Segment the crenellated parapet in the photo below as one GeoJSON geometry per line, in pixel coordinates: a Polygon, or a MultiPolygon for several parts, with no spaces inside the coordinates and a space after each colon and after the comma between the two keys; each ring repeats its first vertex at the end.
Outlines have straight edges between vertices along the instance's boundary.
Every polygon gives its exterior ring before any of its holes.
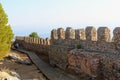
{"type": "Polygon", "coordinates": [[[114,35],[113,36],[114,42],[111,42],[110,33],[110,29],[107,27],[99,27],[96,31],[96,28],[91,26],[89,26],[84,29],[74,29],[70,27],[66,28],[66,30],[62,29],[64,28],[53,29],[51,32],[51,39],[45,38],[47,39],[37,38],[27,37],[23,37],[17,36],[16,39],[17,41],[21,41],[22,44],[24,42],[28,44],[45,45],[59,45],[64,46],[75,47],[76,45],[80,45],[86,50],[94,51],[111,52],[113,53],[114,51],[116,54],[115,50],[120,50],[120,27],[115,28],[113,32],[114,35]]]}
{"type": "Polygon", "coordinates": [[[50,39],[48,38],[44,39],[40,38],[26,37],[22,37],[16,36],[16,42],[18,40],[23,42],[33,44],[46,45],[50,45],[51,43],[50,44],[50,39]]]}
{"type": "Polygon", "coordinates": [[[16,36],[16,40],[24,40],[24,37],[20,36],[16,36]]]}
{"type": "MultiPolygon", "coordinates": [[[[62,40],[69,39],[75,40],[73,39],[77,40],[92,41],[106,42],[110,42],[111,40],[110,33],[110,29],[107,27],[99,27],[96,31],[96,28],[92,26],[89,26],[84,29],[74,29],[70,27],[67,27],[65,31],[63,28],[53,29],[51,32],[51,39],[53,40],[57,40],[58,41],[60,39],[64,39],[62,40]]],[[[119,35],[120,27],[116,27],[118,28],[115,28],[113,32],[114,36],[114,41],[116,42],[120,41],[119,35]]]]}
{"type": "Polygon", "coordinates": [[[52,40],[63,39],[71,39],[82,40],[95,41],[97,40],[97,32],[95,28],[90,26],[88,26],[85,30],[83,29],[74,29],[70,27],[67,27],[65,32],[63,28],[58,28],[57,30],[55,29],[54,28],[51,32],[51,38],[52,40]]]}
{"type": "Polygon", "coordinates": [[[51,34],[51,42],[52,44],[50,45],[59,45],[66,46],[75,47],[75,46],[80,44],[85,50],[96,51],[106,52],[117,53],[115,50],[117,49],[118,50],[120,46],[119,43],[120,45],[120,27],[115,28],[113,32],[114,33],[113,38],[114,36],[114,42],[111,42],[110,33],[110,29],[107,27],[99,27],[96,31],[96,28],[92,26],[89,26],[84,29],[74,29],[70,27],[66,28],[65,32],[63,28],[61,28],[52,30],[51,34]],[[53,36],[55,35],[55,37],[52,37],[53,36]],[[64,36],[65,34],[65,38],[64,36]]]}

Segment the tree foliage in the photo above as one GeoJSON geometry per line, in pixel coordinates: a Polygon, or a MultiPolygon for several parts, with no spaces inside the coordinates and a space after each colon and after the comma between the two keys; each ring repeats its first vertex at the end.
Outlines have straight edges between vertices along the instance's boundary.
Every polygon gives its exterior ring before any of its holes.
{"type": "Polygon", "coordinates": [[[13,36],[14,36],[11,28],[9,24],[8,23],[8,18],[5,12],[4,13],[4,8],[3,10],[2,6],[0,2],[0,59],[1,59],[5,56],[6,56],[9,51],[11,46],[11,42],[13,38],[13,36]]]}
{"type": "Polygon", "coordinates": [[[36,33],[38,32],[31,32],[33,33],[29,34],[29,37],[40,38],[38,34],[36,33]]]}

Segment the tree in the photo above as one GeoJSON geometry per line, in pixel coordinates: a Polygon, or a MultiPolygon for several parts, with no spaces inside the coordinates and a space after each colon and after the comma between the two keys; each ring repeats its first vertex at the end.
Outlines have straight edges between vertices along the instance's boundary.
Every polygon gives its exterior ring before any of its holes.
{"type": "Polygon", "coordinates": [[[38,32],[33,32],[28,36],[30,37],[39,38],[39,37],[37,33],[38,32]]]}
{"type": "Polygon", "coordinates": [[[14,36],[14,35],[10,26],[8,23],[8,18],[5,12],[4,13],[4,8],[3,10],[2,6],[0,2],[0,59],[1,59],[7,55],[9,51],[11,46],[11,42],[14,36]]]}

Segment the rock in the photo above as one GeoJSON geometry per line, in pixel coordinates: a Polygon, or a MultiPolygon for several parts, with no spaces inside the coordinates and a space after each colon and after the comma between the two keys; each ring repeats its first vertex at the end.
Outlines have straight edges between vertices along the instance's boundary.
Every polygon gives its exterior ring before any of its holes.
{"type": "Polygon", "coordinates": [[[6,58],[8,59],[12,59],[15,60],[16,64],[17,63],[28,65],[31,65],[33,63],[31,61],[26,59],[26,60],[21,59],[19,56],[14,55],[10,55],[6,58]]]}
{"type": "Polygon", "coordinates": [[[2,70],[1,72],[0,70],[0,80],[21,80],[19,74],[13,71],[6,71],[2,70]]]}

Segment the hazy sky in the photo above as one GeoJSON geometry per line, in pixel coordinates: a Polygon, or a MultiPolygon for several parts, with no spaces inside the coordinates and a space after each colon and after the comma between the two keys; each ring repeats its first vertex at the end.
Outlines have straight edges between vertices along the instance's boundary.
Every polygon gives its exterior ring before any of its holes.
{"type": "Polygon", "coordinates": [[[50,31],[51,29],[61,27],[65,28],[66,27],[80,28],[84,28],[87,26],[95,26],[96,28],[100,26],[107,26],[112,30],[116,27],[120,26],[120,0],[0,0],[7,14],[9,19],[9,23],[11,24],[12,28],[14,31],[15,35],[27,35],[32,32],[34,31],[38,32],[40,36],[45,37],[49,37],[50,31]]]}

